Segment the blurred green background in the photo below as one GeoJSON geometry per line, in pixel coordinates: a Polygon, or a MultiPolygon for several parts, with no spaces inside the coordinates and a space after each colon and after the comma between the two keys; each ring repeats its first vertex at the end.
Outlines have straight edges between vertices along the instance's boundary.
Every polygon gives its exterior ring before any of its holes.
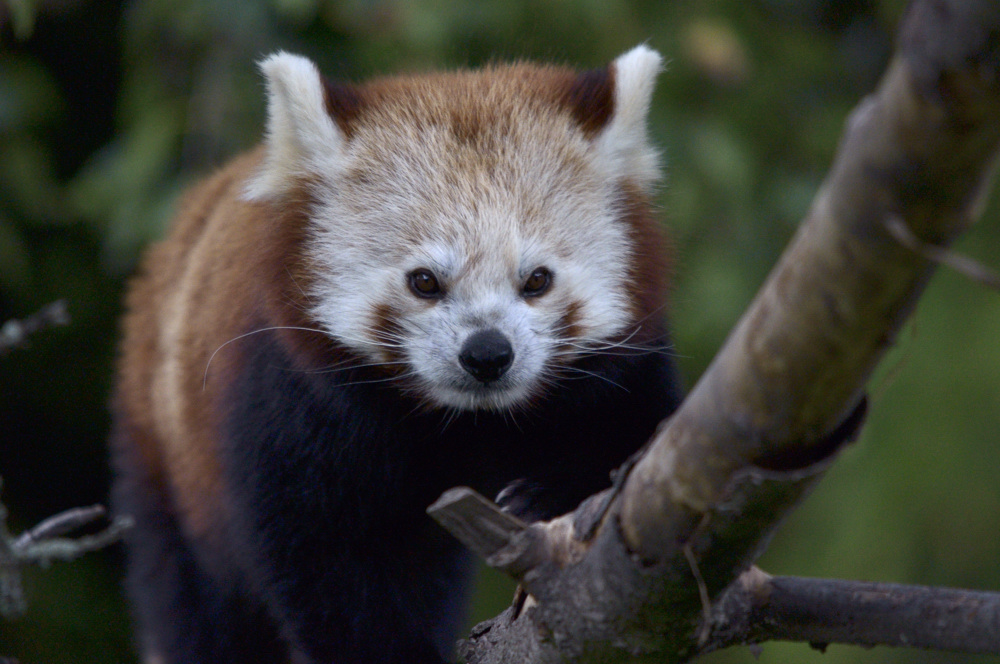
{"type": "MultiPolygon", "coordinates": [[[[663,52],[670,64],[656,92],[650,128],[666,154],[667,176],[659,201],[678,250],[671,318],[688,381],[698,377],[777,258],[822,180],[849,109],[875,85],[889,55],[903,0],[718,0],[665,2],[654,0],[484,0],[33,0],[0,1],[0,320],[24,316],[57,297],[68,299],[73,326],[38,334],[26,348],[0,359],[0,473],[13,528],[20,529],[58,510],[105,500],[109,478],[105,463],[106,407],[122,287],[143,246],[162,233],[177,195],[187,185],[259,139],[263,123],[263,89],[253,63],[278,47],[308,54],[331,76],[355,81],[381,72],[467,65],[523,57],[598,67],[641,41],[663,52]]],[[[1000,297],[946,270],[936,276],[914,319],[872,382],[873,409],[862,439],[847,451],[819,488],[781,530],[761,564],[768,572],[1000,589],[1000,453],[1000,297]]],[[[119,588],[120,550],[27,574],[29,612],[17,621],[0,622],[0,656],[17,656],[23,664],[135,662],[119,588]]],[[[744,647],[713,655],[708,662],[987,662],[994,658],[832,645],[824,656],[801,644],[768,644],[757,661],[744,647]]],[[[989,264],[1000,265],[1000,206],[995,194],[985,218],[958,246],[989,264]]],[[[510,585],[487,572],[475,613],[485,619],[508,602],[510,585]]]]}

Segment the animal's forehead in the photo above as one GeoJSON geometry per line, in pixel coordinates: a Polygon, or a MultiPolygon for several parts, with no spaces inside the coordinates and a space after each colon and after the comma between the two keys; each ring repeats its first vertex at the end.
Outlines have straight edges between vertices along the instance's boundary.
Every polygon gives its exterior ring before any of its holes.
{"type": "Polygon", "coordinates": [[[416,181],[380,182],[379,191],[367,191],[369,203],[356,207],[351,215],[356,220],[342,219],[344,238],[353,237],[380,249],[379,254],[389,250],[400,256],[415,256],[423,254],[450,269],[467,269],[473,266],[504,265],[509,267],[547,255],[565,255],[581,248],[581,244],[597,244],[620,225],[610,219],[613,214],[604,198],[582,190],[574,193],[565,188],[549,192],[537,182],[517,186],[479,181],[450,182],[445,175],[439,179],[420,178],[416,181]]]}
{"type": "Polygon", "coordinates": [[[448,246],[468,263],[486,265],[530,260],[531,249],[542,243],[549,252],[579,242],[579,233],[592,234],[609,212],[612,186],[596,159],[594,145],[570,114],[547,98],[538,96],[521,81],[511,89],[471,75],[447,78],[448,85],[405,87],[366,109],[355,119],[342,156],[340,176],[331,193],[336,205],[342,232],[365,244],[382,242],[395,255],[413,255],[413,250],[425,246],[448,246]],[[579,227],[581,218],[598,222],[586,230],[579,227]],[[379,232],[380,238],[359,238],[356,234],[379,232]],[[470,260],[483,253],[483,260],[470,260]]]}
{"type": "Polygon", "coordinates": [[[370,177],[411,177],[427,182],[444,179],[442,184],[495,185],[536,182],[538,171],[556,174],[578,170],[585,162],[589,144],[566,116],[537,113],[537,109],[513,107],[505,114],[492,109],[488,117],[474,120],[452,117],[429,117],[401,112],[392,113],[384,110],[357,128],[348,143],[346,154],[354,175],[364,177],[367,170],[370,177]]]}
{"type": "MultiPolygon", "coordinates": [[[[580,125],[579,110],[571,101],[583,95],[578,72],[563,67],[539,66],[522,63],[506,66],[487,67],[480,70],[463,70],[377,79],[361,86],[358,97],[362,100],[348,126],[349,133],[370,123],[381,124],[386,118],[416,126],[431,124],[450,126],[455,135],[465,140],[471,140],[509,122],[513,126],[523,119],[523,113],[548,116],[576,117],[575,124],[580,125]]],[[[596,110],[598,99],[605,105],[604,112],[610,113],[612,101],[610,76],[603,76],[603,85],[591,85],[586,88],[596,110]]]]}
{"type": "Polygon", "coordinates": [[[406,222],[417,233],[424,231],[473,238],[501,229],[531,235],[533,227],[594,204],[606,188],[592,162],[589,143],[559,118],[538,118],[527,126],[500,126],[482,130],[474,141],[455,133],[453,126],[438,124],[410,125],[404,123],[371,125],[357,130],[346,150],[344,170],[338,193],[344,202],[362,213],[376,209],[410,218],[389,222],[406,222]],[[421,221],[434,223],[424,226],[421,221]]]}

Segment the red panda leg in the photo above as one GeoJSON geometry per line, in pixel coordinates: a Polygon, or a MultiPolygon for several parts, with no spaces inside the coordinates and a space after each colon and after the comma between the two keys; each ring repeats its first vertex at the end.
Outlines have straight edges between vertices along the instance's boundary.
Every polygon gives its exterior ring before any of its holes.
{"type": "Polygon", "coordinates": [[[288,661],[287,647],[262,611],[249,608],[245,599],[230,591],[204,571],[180,530],[168,497],[154,488],[159,482],[140,462],[136,447],[119,420],[112,435],[117,477],[112,497],[114,512],[134,518],[135,526],[127,533],[127,588],[141,640],[142,660],[150,664],[244,664],[257,661],[278,662],[288,661]]]}

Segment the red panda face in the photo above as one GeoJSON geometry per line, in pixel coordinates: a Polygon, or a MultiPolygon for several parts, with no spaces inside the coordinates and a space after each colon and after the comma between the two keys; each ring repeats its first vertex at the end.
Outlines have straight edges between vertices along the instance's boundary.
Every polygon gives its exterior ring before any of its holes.
{"type": "Polygon", "coordinates": [[[331,86],[323,87],[310,62],[282,54],[264,64],[271,86],[269,153],[264,169],[248,187],[249,198],[278,200],[290,181],[308,181],[312,197],[304,256],[311,272],[311,316],[332,338],[368,363],[384,366],[425,403],[443,408],[500,410],[524,407],[558,378],[573,375],[575,360],[626,339],[645,313],[637,303],[637,263],[644,261],[635,226],[634,195],[648,188],[656,176],[655,153],[646,143],[644,121],[659,57],[642,46],[619,59],[590,93],[607,97],[601,104],[589,100],[602,122],[588,124],[546,86],[564,85],[565,71],[520,67],[443,75],[427,86],[417,77],[359,89],[331,102],[331,86]]]}
{"type": "Polygon", "coordinates": [[[417,391],[433,404],[468,409],[513,407],[539,391],[559,367],[569,365],[580,350],[618,336],[631,321],[626,287],[630,250],[627,229],[617,208],[616,183],[603,178],[591,146],[565,117],[515,117],[509,125],[484,127],[482,141],[494,148],[466,144],[449,129],[431,125],[423,129],[397,121],[358,129],[345,151],[340,186],[326,190],[314,213],[310,260],[317,269],[314,316],[336,338],[373,362],[397,363],[417,391]],[[477,346],[475,339],[491,331],[495,354],[477,346]]]}

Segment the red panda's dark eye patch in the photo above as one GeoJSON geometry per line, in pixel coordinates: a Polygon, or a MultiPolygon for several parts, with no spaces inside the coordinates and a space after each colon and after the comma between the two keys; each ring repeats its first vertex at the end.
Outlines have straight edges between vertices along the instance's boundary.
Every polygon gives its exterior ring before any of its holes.
{"type": "Polygon", "coordinates": [[[408,276],[408,281],[411,291],[417,296],[423,298],[440,298],[443,294],[441,287],[436,277],[430,270],[424,268],[420,268],[411,272],[408,276]]]}
{"type": "Polygon", "coordinates": [[[522,288],[522,294],[526,297],[536,297],[542,295],[550,288],[552,281],[552,274],[546,267],[539,267],[532,271],[526,280],[522,288]]]}

